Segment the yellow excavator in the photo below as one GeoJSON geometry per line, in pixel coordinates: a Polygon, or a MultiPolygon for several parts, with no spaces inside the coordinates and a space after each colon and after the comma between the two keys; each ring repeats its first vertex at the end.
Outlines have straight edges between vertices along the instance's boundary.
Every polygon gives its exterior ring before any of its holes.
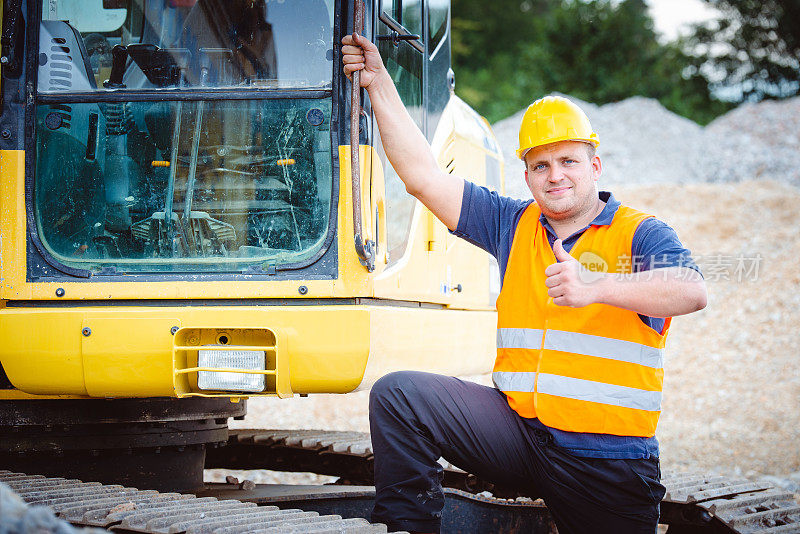
{"type": "MultiPolygon", "coordinates": [[[[383,153],[370,106],[341,74],[338,41],[353,28],[352,5],[336,0],[4,0],[0,204],[0,419],[3,461],[9,467],[141,484],[140,473],[188,461],[184,474],[154,487],[183,490],[201,485],[203,446],[226,440],[226,418],[244,416],[245,396],[347,393],[366,386],[388,371],[413,368],[456,374],[484,372],[491,365],[494,325],[492,267],[485,253],[456,238],[406,191],[383,153]],[[85,473],[80,454],[91,453],[91,471],[85,473]],[[136,463],[127,475],[119,466],[136,463]]],[[[405,102],[445,168],[501,190],[502,156],[487,122],[453,94],[448,1],[366,4],[366,34],[377,41],[405,102]]]]}
{"type": "MultiPolygon", "coordinates": [[[[346,523],[368,513],[370,487],[345,486],[268,490],[239,482],[212,488],[203,482],[203,467],[266,468],[333,474],[343,482],[369,485],[369,436],[295,430],[228,431],[228,418],[244,418],[247,397],[345,393],[367,388],[385,372],[414,368],[460,376],[487,372],[493,360],[498,269],[485,253],[455,237],[405,189],[385,156],[367,95],[342,76],[339,42],[344,35],[357,30],[377,44],[407,109],[428,139],[442,169],[502,192],[503,160],[488,123],[456,96],[450,63],[450,0],[224,0],[3,0],[0,99],[0,482],[31,503],[47,504],[72,523],[141,532],[380,532],[380,526],[346,523]]],[[[733,482],[681,475],[673,479],[662,512],[671,532],[746,532],[734,522],[795,514],[785,495],[733,482]]],[[[515,496],[448,465],[444,530],[455,532],[552,532],[546,509],[538,500],[496,500],[515,496]]]]}

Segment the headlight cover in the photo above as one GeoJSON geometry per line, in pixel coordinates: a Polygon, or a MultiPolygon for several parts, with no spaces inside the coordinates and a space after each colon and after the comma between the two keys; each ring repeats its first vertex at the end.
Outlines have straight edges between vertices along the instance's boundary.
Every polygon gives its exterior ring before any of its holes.
{"type": "MultiPolygon", "coordinates": [[[[265,351],[237,350],[228,350],[220,349],[206,350],[200,349],[198,356],[198,367],[203,368],[238,369],[260,371],[265,370],[265,351]]],[[[198,371],[198,388],[204,390],[248,392],[262,392],[265,388],[265,375],[251,373],[198,371]]]]}

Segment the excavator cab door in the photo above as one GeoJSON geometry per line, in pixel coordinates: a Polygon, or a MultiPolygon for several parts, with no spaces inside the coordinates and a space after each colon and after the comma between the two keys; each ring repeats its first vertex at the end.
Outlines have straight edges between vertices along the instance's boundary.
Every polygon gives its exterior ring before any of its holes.
{"type": "MultiPolygon", "coordinates": [[[[382,0],[375,34],[376,43],[385,65],[395,84],[402,100],[415,123],[424,133],[426,124],[426,115],[424,103],[424,49],[421,36],[422,4],[421,0],[382,0]]],[[[403,255],[407,247],[416,200],[406,192],[405,186],[389,162],[380,143],[376,143],[385,178],[387,242],[389,266],[398,261],[403,255]]]]}

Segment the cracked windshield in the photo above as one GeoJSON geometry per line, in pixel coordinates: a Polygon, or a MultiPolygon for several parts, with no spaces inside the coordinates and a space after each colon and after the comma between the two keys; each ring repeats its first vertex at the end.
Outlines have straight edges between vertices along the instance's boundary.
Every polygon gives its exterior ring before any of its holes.
{"type": "Polygon", "coordinates": [[[45,0],[40,31],[38,93],[49,98],[36,107],[35,212],[40,241],[59,262],[72,267],[97,271],[233,271],[255,266],[263,269],[307,263],[320,251],[327,233],[332,189],[331,143],[330,139],[333,1],[195,0],[45,0]],[[125,91],[172,89],[204,90],[221,88],[238,91],[237,99],[188,101],[125,101],[125,91]],[[276,89],[269,98],[245,100],[241,88],[276,89]],[[59,93],[80,91],[97,94],[80,102],[58,102],[59,93]]]}

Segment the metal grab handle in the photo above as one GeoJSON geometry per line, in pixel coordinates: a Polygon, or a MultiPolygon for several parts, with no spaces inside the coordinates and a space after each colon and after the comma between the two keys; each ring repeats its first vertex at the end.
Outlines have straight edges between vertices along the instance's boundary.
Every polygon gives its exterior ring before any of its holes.
{"type": "Polygon", "coordinates": [[[400,41],[417,41],[421,40],[421,36],[417,34],[400,34],[396,31],[392,31],[390,35],[380,35],[376,37],[378,41],[387,40],[391,41],[396,47],[400,41]]]}
{"type": "MultiPolygon", "coordinates": [[[[376,245],[373,240],[363,240],[362,212],[361,205],[361,185],[359,152],[360,140],[360,116],[361,112],[360,95],[360,71],[352,72],[350,126],[351,175],[355,250],[361,263],[371,272],[375,269],[376,245]]],[[[364,12],[364,6],[362,0],[354,0],[354,22],[353,26],[354,34],[361,34],[363,30],[364,12]]]]}

